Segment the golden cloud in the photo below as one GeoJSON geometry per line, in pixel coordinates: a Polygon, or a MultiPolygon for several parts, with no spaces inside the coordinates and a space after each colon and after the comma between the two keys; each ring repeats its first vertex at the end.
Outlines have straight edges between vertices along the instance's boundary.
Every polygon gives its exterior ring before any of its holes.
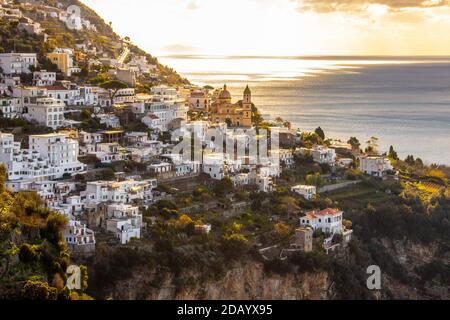
{"type": "Polygon", "coordinates": [[[348,12],[355,13],[364,11],[371,5],[380,5],[384,6],[391,11],[398,11],[404,9],[423,9],[439,7],[450,7],[450,0],[292,0],[300,4],[299,5],[298,10],[302,12],[307,11],[313,11],[319,13],[342,12],[348,12]]]}

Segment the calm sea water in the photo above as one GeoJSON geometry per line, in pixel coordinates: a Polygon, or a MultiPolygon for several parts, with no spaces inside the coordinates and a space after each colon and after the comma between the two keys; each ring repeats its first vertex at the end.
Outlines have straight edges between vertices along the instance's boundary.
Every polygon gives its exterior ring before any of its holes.
{"type": "Polygon", "coordinates": [[[373,135],[380,139],[380,149],[386,151],[392,144],[402,157],[411,154],[418,156],[428,163],[450,164],[450,58],[438,58],[324,57],[213,57],[191,56],[173,56],[160,58],[161,62],[168,64],[197,84],[219,86],[226,82],[235,99],[240,98],[245,85],[249,84],[252,90],[254,102],[266,118],[273,119],[280,116],[302,130],[313,130],[320,125],[328,136],[347,140],[351,136],[356,136],[363,142],[373,135]]]}

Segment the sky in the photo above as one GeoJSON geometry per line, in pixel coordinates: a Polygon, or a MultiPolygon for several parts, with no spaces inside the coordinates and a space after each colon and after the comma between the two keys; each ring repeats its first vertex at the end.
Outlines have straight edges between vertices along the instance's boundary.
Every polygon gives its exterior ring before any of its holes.
{"type": "Polygon", "coordinates": [[[129,36],[134,43],[153,54],[158,56],[171,55],[215,55],[288,56],[311,55],[450,55],[450,0],[193,0],[81,0],[96,11],[123,37],[129,36]]]}

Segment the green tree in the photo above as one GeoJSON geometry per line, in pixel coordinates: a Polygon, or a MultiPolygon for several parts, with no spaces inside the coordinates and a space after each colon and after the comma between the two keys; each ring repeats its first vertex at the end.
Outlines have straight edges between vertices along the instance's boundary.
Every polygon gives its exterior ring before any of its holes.
{"type": "Polygon", "coordinates": [[[372,154],[374,155],[378,154],[378,138],[373,136],[365,143],[367,144],[366,153],[372,154]]]}
{"type": "Polygon", "coordinates": [[[314,174],[308,174],[306,177],[306,184],[309,185],[313,185],[317,187],[321,186],[323,182],[323,180],[320,173],[318,172],[314,174]]]}
{"type": "Polygon", "coordinates": [[[26,300],[57,300],[57,289],[49,286],[48,282],[36,281],[28,280],[25,284],[22,290],[22,298],[26,300]]]}
{"type": "Polygon", "coordinates": [[[109,91],[109,95],[111,104],[111,107],[114,103],[114,99],[117,94],[119,90],[123,89],[128,88],[127,84],[123,82],[116,80],[108,80],[110,81],[106,81],[100,84],[100,87],[104,89],[109,91]]]}
{"type": "Polygon", "coordinates": [[[414,166],[415,164],[415,160],[413,155],[408,155],[405,159],[404,161],[409,165],[414,166]]]}
{"type": "Polygon", "coordinates": [[[319,127],[315,129],[315,133],[323,140],[325,140],[325,134],[322,128],[319,125],[319,127]]]}
{"type": "Polygon", "coordinates": [[[23,243],[19,251],[19,260],[24,263],[29,263],[35,261],[37,257],[37,253],[35,248],[31,245],[27,243],[23,243]]]}
{"type": "Polygon", "coordinates": [[[225,177],[225,178],[215,184],[213,189],[214,193],[218,196],[223,196],[227,194],[233,190],[233,184],[230,178],[229,177],[225,177]]]}
{"type": "Polygon", "coordinates": [[[323,142],[322,138],[316,133],[314,132],[303,132],[301,135],[301,139],[305,147],[311,147],[314,145],[318,144],[322,144],[323,142]]]}
{"type": "Polygon", "coordinates": [[[392,145],[391,144],[389,151],[388,157],[393,160],[397,160],[399,159],[398,156],[397,152],[394,149],[392,145]]]}
{"type": "Polygon", "coordinates": [[[350,139],[346,142],[351,145],[354,150],[359,150],[361,145],[361,144],[357,138],[355,137],[350,137],[350,139]]]}
{"type": "Polygon", "coordinates": [[[248,245],[248,241],[244,235],[237,233],[233,233],[229,235],[222,236],[221,246],[223,253],[229,258],[233,259],[237,259],[243,255],[247,251],[248,245]]]}

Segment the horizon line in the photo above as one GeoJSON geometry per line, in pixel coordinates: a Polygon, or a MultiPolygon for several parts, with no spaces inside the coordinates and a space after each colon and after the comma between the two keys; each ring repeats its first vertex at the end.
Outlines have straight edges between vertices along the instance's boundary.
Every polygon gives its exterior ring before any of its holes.
{"type": "Polygon", "coordinates": [[[348,58],[355,59],[366,59],[370,58],[381,59],[408,59],[412,58],[429,59],[437,59],[435,58],[444,59],[450,59],[450,54],[446,55],[372,55],[326,55],[229,55],[197,54],[166,54],[162,55],[158,55],[157,58],[179,58],[202,59],[237,59],[235,58],[244,59],[271,59],[275,58],[292,59],[344,59],[348,58]]]}

